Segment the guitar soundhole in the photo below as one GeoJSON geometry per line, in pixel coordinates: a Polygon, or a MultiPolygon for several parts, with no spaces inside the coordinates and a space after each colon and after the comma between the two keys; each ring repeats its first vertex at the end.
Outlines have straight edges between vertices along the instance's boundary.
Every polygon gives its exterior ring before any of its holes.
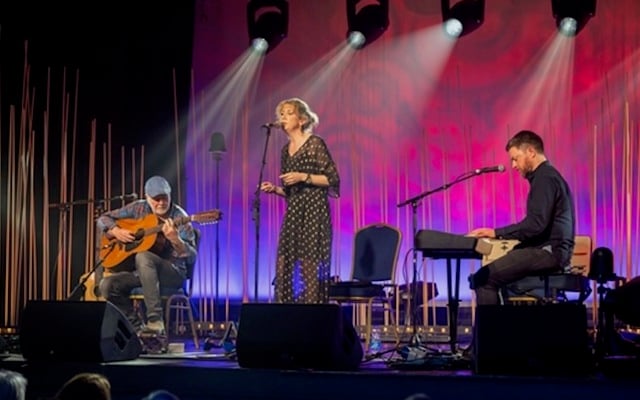
{"type": "Polygon", "coordinates": [[[139,238],[138,240],[132,241],[134,242],[126,243],[124,245],[125,251],[129,252],[133,250],[140,245],[141,241],[139,238]]]}
{"type": "Polygon", "coordinates": [[[145,230],[141,228],[136,231],[134,235],[135,239],[135,241],[139,241],[143,239],[145,235],[145,230]]]}

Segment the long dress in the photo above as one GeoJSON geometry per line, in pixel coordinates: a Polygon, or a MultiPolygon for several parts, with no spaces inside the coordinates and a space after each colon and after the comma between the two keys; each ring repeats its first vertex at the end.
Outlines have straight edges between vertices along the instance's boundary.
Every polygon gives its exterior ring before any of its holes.
{"type": "Polygon", "coordinates": [[[336,166],[324,141],[316,135],[312,135],[293,155],[289,155],[288,144],[281,149],[281,173],[294,172],[316,175],[325,175],[328,179],[329,187],[314,186],[303,182],[284,187],[287,204],[279,238],[275,285],[275,301],[282,303],[328,303],[328,288],[330,276],[330,266],[332,235],[332,225],[328,197],[339,197],[340,180],[336,166]]]}

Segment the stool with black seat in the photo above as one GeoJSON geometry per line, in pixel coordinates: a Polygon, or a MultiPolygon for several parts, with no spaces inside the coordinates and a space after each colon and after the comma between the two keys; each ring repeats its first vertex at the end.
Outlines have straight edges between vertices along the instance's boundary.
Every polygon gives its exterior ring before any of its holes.
{"type": "Polygon", "coordinates": [[[590,270],[592,247],[592,240],[590,236],[584,235],[576,235],[574,249],[570,265],[562,271],[545,273],[529,276],[507,285],[502,292],[503,299],[511,303],[547,303],[568,302],[583,303],[592,292],[591,285],[588,275],[590,270]],[[570,299],[567,293],[576,293],[578,298],[570,299]]]}
{"type": "MultiPolygon", "coordinates": [[[[160,292],[161,298],[164,303],[164,308],[166,328],[167,341],[170,341],[171,329],[171,321],[173,321],[174,335],[180,334],[181,328],[184,327],[185,321],[184,312],[192,334],[195,349],[199,349],[199,341],[197,329],[195,322],[193,309],[190,297],[193,287],[193,274],[196,263],[188,263],[186,266],[186,280],[181,288],[160,287],[160,292]],[[171,319],[173,313],[175,318],[171,319]]],[[[129,297],[134,301],[134,308],[139,309],[144,300],[144,296],[141,287],[137,287],[132,290],[129,297]]],[[[199,247],[201,233],[200,230],[194,227],[196,251],[199,247]]]]}

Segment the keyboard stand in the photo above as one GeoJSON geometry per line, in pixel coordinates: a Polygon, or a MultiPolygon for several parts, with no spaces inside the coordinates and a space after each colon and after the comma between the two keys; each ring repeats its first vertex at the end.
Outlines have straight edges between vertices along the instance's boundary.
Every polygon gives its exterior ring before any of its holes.
{"type": "Polygon", "coordinates": [[[452,258],[446,258],[447,268],[447,284],[448,298],[449,334],[450,338],[449,342],[452,355],[458,353],[457,338],[458,322],[459,300],[460,279],[461,259],[456,257],[455,262],[455,276],[453,277],[455,280],[455,285],[452,289],[452,258]]]}
{"type": "Polygon", "coordinates": [[[465,358],[458,348],[457,341],[458,313],[461,258],[457,257],[434,257],[438,259],[445,259],[447,264],[448,318],[450,352],[428,352],[422,357],[418,359],[395,362],[390,367],[402,370],[458,370],[471,368],[469,360],[465,358]],[[455,261],[455,275],[453,269],[455,261]]]}
{"type": "Polygon", "coordinates": [[[461,259],[476,259],[481,260],[483,256],[491,253],[493,246],[490,242],[473,237],[426,229],[418,231],[414,239],[414,248],[422,253],[423,258],[430,258],[436,260],[446,260],[447,275],[448,321],[450,353],[437,351],[432,353],[427,352],[424,358],[408,360],[410,353],[406,356],[407,362],[398,364],[397,367],[409,369],[422,368],[436,369],[455,368],[469,368],[469,361],[458,348],[458,323],[461,259]]]}

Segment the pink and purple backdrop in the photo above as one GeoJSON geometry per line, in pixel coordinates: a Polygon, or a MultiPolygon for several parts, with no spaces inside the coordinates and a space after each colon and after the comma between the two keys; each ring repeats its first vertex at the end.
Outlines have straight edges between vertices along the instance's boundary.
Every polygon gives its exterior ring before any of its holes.
{"type": "MultiPolygon", "coordinates": [[[[260,125],[272,120],[279,99],[302,96],[321,117],[316,133],[326,140],[337,163],[342,178],[341,198],[331,201],[334,223],[333,274],[349,278],[353,233],[359,226],[382,221],[398,226],[404,232],[396,279],[401,283],[411,278],[411,209],[397,204],[422,192],[439,187],[466,171],[497,164],[510,165],[504,146],[508,138],[520,129],[532,129],[543,135],[550,161],[563,173],[573,189],[578,216],[576,232],[593,236],[595,246],[610,246],[615,252],[616,271],[622,276],[638,276],[638,166],[638,94],[637,90],[640,2],[624,0],[598,2],[596,15],[579,35],[558,48],[550,1],[487,0],[484,25],[454,44],[448,57],[432,31],[441,21],[439,1],[390,0],[390,27],[376,42],[340,61],[329,58],[345,40],[346,26],[345,0],[290,0],[289,36],[253,68],[237,66],[248,46],[245,0],[200,0],[195,7],[192,102],[186,155],[187,209],[192,212],[218,207],[215,194],[218,189],[224,220],[219,224],[219,290],[221,297],[250,299],[254,297],[255,235],[252,207],[266,135],[260,125]],[[208,150],[211,133],[223,132],[228,150],[220,162],[220,180],[216,183],[216,163],[208,150]]],[[[509,167],[507,173],[482,175],[425,198],[417,209],[418,229],[429,228],[461,234],[477,226],[495,226],[511,223],[522,217],[528,184],[509,167]]],[[[284,205],[283,199],[262,194],[260,219],[259,294],[262,299],[270,298],[278,233],[284,205]]],[[[215,292],[215,227],[205,226],[195,285],[197,294],[215,292]]],[[[281,131],[273,131],[267,153],[264,179],[277,180],[280,150],[287,138],[281,131]]],[[[420,262],[421,279],[435,280],[443,292],[446,286],[443,262],[420,262]]],[[[470,261],[463,266],[463,278],[480,264],[470,261]]],[[[461,297],[467,301],[472,297],[463,279],[461,297]]]]}

